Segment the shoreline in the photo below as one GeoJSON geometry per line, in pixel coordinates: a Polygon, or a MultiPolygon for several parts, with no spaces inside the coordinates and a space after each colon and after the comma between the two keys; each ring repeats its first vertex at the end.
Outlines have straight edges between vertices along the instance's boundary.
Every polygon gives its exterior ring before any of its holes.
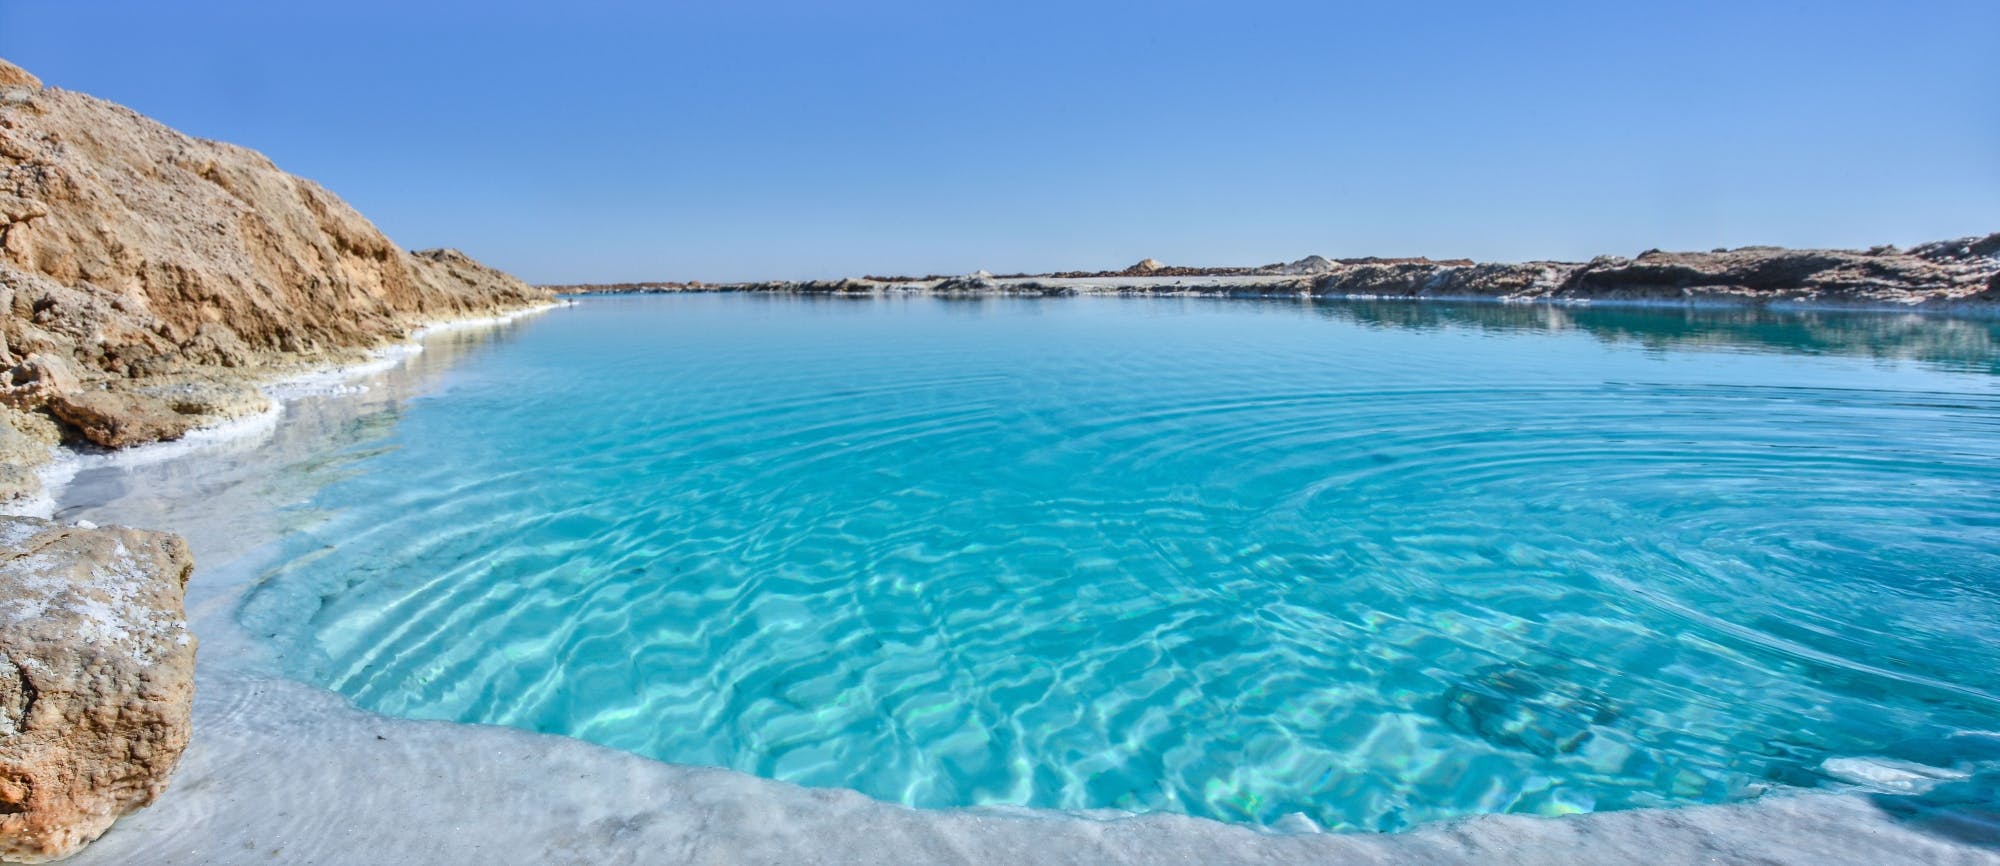
{"type": "MultiPolygon", "coordinates": [[[[540,862],[641,863],[654,850],[701,862],[1151,863],[1179,858],[1211,863],[1538,864],[1649,862],[1879,863],[1917,855],[1957,864],[2000,864],[2000,851],[1954,841],[1885,809],[1887,785],[1846,792],[1792,788],[1740,803],[1618,811],[1552,818],[1507,814],[1479,815],[1387,834],[1271,831],[1171,813],[1077,812],[1001,807],[925,810],[884,802],[845,789],[810,789],[730,770],[672,764],[563,737],[499,727],[393,718],[358,709],[336,692],[277,675],[259,641],[235,620],[241,596],[271,563],[280,526],[243,528],[241,504],[225,500],[167,505],[188,520],[184,530],[208,561],[189,589],[188,617],[204,643],[197,678],[195,737],[171,787],[156,805],[128,816],[72,862],[249,863],[350,860],[358,848],[385,862],[488,863],[497,855],[540,862]],[[348,791],[337,827],[325,822],[325,791],[348,791]],[[273,534],[234,555],[214,557],[214,550],[240,544],[261,528],[273,534]]],[[[392,356],[346,367],[348,383],[301,393],[292,400],[338,419],[358,404],[423,393],[456,366],[447,358],[429,375],[410,368],[435,353],[406,349],[392,356]],[[389,382],[350,383],[368,376],[413,376],[406,392],[389,382]]],[[[259,457],[280,444],[314,454],[327,452],[324,433],[306,430],[295,443],[285,439],[308,420],[287,416],[253,445],[259,457]]],[[[178,467],[198,476],[217,438],[119,470],[178,467]]],[[[481,334],[470,324],[427,332],[481,334]]],[[[264,466],[234,467],[254,478],[264,466]]]]}
{"type": "Polygon", "coordinates": [[[178,438],[116,449],[59,443],[50,446],[47,459],[34,470],[41,489],[32,495],[0,503],[0,514],[57,519],[57,507],[66,488],[84,471],[101,468],[137,466],[171,460],[211,446],[267,435],[282,418],[286,404],[305,397],[342,393],[352,380],[384,372],[422,352],[422,341],[432,335],[492,328],[574,303],[558,301],[518,309],[496,315],[435,321],[413,329],[407,337],[364,351],[362,360],[311,364],[302,369],[274,367],[246,375],[268,403],[256,412],[192,428],[178,438]]]}
{"type": "Polygon", "coordinates": [[[1161,287],[1127,285],[1072,287],[1051,291],[999,285],[973,290],[888,284],[841,288],[836,284],[804,283],[800,284],[717,284],[694,288],[646,288],[597,291],[558,291],[557,297],[572,300],[591,298],[742,294],[805,297],[928,297],[946,300],[1069,298],[1073,297],[1186,298],[1225,300],[1286,300],[1329,303],[1364,302],[1423,304],[1467,304],[1526,307],[1717,311],[1743,310],[1788,313],[1910,314],[1941,318],[1984,319],[2000,318],[2000,301],[1910,302],[1855,301],[1706,296],[1678,299],[1558,297],[1528,297],[1477,295],[1320,294],[1301,290],[1283,291],[1200,285],[1161,287]]]}
{"type": "Polygon", "coordinates": [[[993,275],[983,270],[962,276],[867,276],[843,279],[545,285],[539,288],[562,295],[707,291],[842,295],[908,293],[947,296],[1120,294],[1335,298],[1384,300],[1483,301],[1515,303],[1793,306],[1899,310],[1924,308],[1991,315],[2000,311],[2000,233],[1924,243],[1906,250],[1887,245],[1859,250],[1744,247],[1696,252],[1648,250],[1633,257],[1600,256],[1585,262],[1545,261],[1482,263],[1464,259],[1307,257],[1291,263],[1249,267],[1180,267],[1148,259],[1119,271],[993,275]]]}

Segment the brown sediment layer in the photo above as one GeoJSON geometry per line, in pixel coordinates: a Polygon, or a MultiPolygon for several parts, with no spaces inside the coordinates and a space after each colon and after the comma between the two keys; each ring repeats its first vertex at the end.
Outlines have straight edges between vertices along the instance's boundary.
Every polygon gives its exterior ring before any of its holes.
{"type": "Polygon", "coordinates": [[[287,174],[255,151],[187,136],[120,106],[85,95],[42,86],[32,75],[0,59],[0,347],[0,452],[9,470],[0,474],[0,501],[34,493],[33,471],[58,436],[114,447],[175,438],[189,429],[261,410],[266,402],[253,383],[309,365],[349,361],[430,321],[484,316],[543,303],[548,294],[453,250],[405,251],[335,195],[310,181],[287,174]]]}

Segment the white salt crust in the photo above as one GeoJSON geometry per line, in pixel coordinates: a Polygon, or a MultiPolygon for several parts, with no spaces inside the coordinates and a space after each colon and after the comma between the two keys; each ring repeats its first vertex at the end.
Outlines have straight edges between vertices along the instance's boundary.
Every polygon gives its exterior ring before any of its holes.
{"type": "Polygon", "coordinates": [[[284,404],[306,397],[363,393],[367,386],[358,382],[394,369],[422,351],[422,340],[433,335],[489,329],[570,304],[558,301],[494,316],[437,322],[415,330],[409,340],[375,349],[368,360],[350,364],[328,365],[277,379],[260,386],[271,404],[261,412],[188,431],[179,439],[116,450],[53,446],[51,460],[37,470],[43,490],[33,497],[0,503],[0,514],[52,518],[66,486],[82,471],[99,468],[137,466],[169,460],[208,450],[218,443],[235,442],[248,448],[267,438],[283,414],[284,404]]]}

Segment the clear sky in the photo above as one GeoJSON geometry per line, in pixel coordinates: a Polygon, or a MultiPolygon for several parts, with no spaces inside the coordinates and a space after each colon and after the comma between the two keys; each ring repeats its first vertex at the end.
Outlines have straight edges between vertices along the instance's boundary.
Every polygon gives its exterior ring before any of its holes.
{"type": "Polygon", "coordinates": [[[752,278],[1118,267],[1149,256],[1178,264],[1258,264],[1308,255],[1422,255],[1513,260],[1759,243],[1856,247],[2000,231],[2000,2],[1472,2],[876,2],[528,3],[0,0],[0,53],[54,84],[113,99],[195,135],[242,143],[335,190],[406,247],[450,245],[537,282],[752,278]]]}

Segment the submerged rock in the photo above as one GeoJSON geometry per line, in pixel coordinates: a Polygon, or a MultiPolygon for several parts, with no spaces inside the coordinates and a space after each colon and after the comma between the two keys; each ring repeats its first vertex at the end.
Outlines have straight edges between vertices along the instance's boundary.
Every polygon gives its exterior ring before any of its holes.
{"type": "Polygon", "coordinates": [[[1575,752],[1594,736],[1594,728],[1614,721],[1618,717],[1608,698],[1592,689],[1571,683],[1560,668],[1525,665],[1492,665],[1450,687],[1445,698],[1445,720],[1461,731],[1477,735],[1502,748],[1522,749],[1543,756],[1575,752]]]}
{"type": "Polygon", "coordinates": [[[183,593],[194,564],[186,543],[176,535],[117,527],[83,529],[31,518],[0,517],[0,861],[39,862],[68,856],[104,833],[118,817],[152,803],[164,790],[189,737],[196,644],[184,620],[183,593]]]}

